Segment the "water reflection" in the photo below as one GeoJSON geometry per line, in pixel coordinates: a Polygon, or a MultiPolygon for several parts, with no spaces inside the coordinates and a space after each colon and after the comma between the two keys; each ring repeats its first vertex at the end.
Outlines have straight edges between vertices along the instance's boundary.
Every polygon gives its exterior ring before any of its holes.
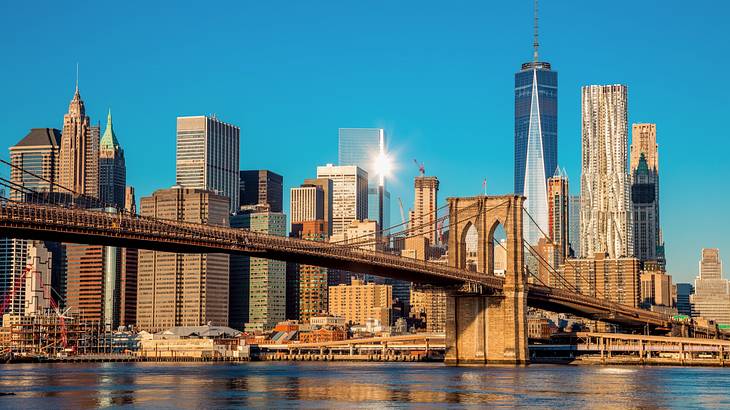
{"type": "Polygon", "coordinates": [[[15,396],[0,397],[0,407],[35,408],[86,408],[107,407],[164,408],[289,407],[293,405],[309,407],[380,407],[407,403],[421,406],[430,403],[447,403],[451,405],[487,405],[497,407],[530,406],[552,408],[621,408],[710,407],[729,407],[730,403],[726,388],[730,380],[730,373],[723,369],[679,368],[532,366],[525,368],[495,367],[448,367],[438,364],[322,363],[277,363],[218,364],[160,364],[150,363],[31,365],[8,365],[0,367],[0,392],[16,392],[15,396]]]}

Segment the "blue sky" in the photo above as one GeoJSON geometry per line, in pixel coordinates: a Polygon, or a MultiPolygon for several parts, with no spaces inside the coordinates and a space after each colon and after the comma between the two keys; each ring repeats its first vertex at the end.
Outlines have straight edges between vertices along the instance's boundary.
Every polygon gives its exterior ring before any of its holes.
{"type": "MultiPolygon", "coordinates": [[[[399,165],[390,189],[393,197],[392,221],[398,221],[397,198],[401,197],[408,208],[412,202],[412,178],[418,173],[413,158],[425,163],[427,172],[441,179],[441,197],[478,194],[485,176],[490,194],[511,192],[513,184],[513,75],[522,62],[532,59],[532,2],[528,0],[501,2],[467,1],[291,1],[191,2],[3,2],[0,6],[0,48],[4,56],[0,69],[4,92],[0,104],[0,138],[4,147],[14,144],[33,127],[59,127],[73,93],[76,63],[80,63],[80,90],[92,121],[104,121],[108,107],[114,112],[115,130],[127,155],[128,181],[142,196],[174,184],[175,118],[179,115],[214,114],[241,127],[241,168],[266,168],[285,175],[285,191],[315,174],[315,166],[337,161],[337,131],[339,127],[384,127],[399,165]]],[[[657,122],[660,149],[661,215],[670,273],[681,282],[694,278],[701,247],[720,247],[724,255],[730,255],[729,223],[727,218],[730,135],[723,122],[730,110],[730,88],[724,78],[728,65],[728,3],[717,1],[541,1],[540,56],[559,72],[559,163],[567,169],[573,193],[579,191],[580,149],[580,86],[590,84],[626,83],[629,87],[629,122],[657,122]]]]}

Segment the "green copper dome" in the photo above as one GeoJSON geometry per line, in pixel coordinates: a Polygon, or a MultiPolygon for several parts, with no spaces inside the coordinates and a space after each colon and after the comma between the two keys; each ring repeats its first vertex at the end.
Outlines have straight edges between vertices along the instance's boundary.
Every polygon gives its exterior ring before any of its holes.
{"type": "Polygon", "coordinates": [[[111,110],[109,110],[107,121],[107,125],[103,135],[100,141],[100,145],[101,149],[119,149],[119,144],[113,129],[112,120],[111,110]]]}

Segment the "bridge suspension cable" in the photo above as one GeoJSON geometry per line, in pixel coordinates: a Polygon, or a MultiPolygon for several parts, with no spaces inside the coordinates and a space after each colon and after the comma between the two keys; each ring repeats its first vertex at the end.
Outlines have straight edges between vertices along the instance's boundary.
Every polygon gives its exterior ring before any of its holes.
{"type": "MultiPolygon", "coordinates": [[[[573,268],[576,273],[588,286],[594,288],[592,289],[597,295],[601,294],[599,295],[604,299],[606,299],[604,293],[598,290],[596,284],[591,281],[582,274],[582,269],[571,262],[569,258],[564,258],[565,263],[573,268]]],[[[538,229],[544,238],[548,241],[550,245],[557,246],[557,245],[552,239],[539,225],[528,211],[524,207],[523,209],[524,213],[527,215],[530,220],[538,229]]],[[[567,281],[563,276],[558,273],[558,270],[553,266],[549,267],[554,271],[556,275],[560,277],[563,281],[567,281]]],[[[534,253],[539,254],[531,245],[526,243],[531,248],[534,253]]],[[[580,293],[575,287],[576,292],[580,293]]],[[[545,259],[540,256],[539,259],[545,259]]],[[[545,263],[549,264],[546,260],[545,263]]]]}

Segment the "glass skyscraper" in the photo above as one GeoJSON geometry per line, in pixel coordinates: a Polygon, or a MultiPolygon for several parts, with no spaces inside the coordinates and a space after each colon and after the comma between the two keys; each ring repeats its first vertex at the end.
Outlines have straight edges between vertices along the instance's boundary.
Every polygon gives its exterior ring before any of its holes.
{"type": "MultiPolygon", "coordinates": [[[[376,166],[377,157],[386,153],[386,139],[384,130],[379,128],[340,128],[338,151],[340,166],[355,165],[368,172],[368,219],[380,222],[380,205],[378,188],[380,183],[380,176],[376,166]]],[[[387,190],[387,184],[383,177],[383,217],[381,229],[390,227],[390,194],[387,190]]]]}
{"type": "Polygon", "coordinates": [[[546,233],[548,228],[547,178],[553,174],[557,166],[557,101],[558,85],[557,72],[551,70],[550,64],[546,62],[538,62],[536,57],[535,61],[522,64],[521,70],[515,74],[515,148],[514,193],[526,196],[525,208],[535,221],[534,224],[528,217],[525,223],[525,240],[534,245],[542,235],[535,223],[546,233]]]}

